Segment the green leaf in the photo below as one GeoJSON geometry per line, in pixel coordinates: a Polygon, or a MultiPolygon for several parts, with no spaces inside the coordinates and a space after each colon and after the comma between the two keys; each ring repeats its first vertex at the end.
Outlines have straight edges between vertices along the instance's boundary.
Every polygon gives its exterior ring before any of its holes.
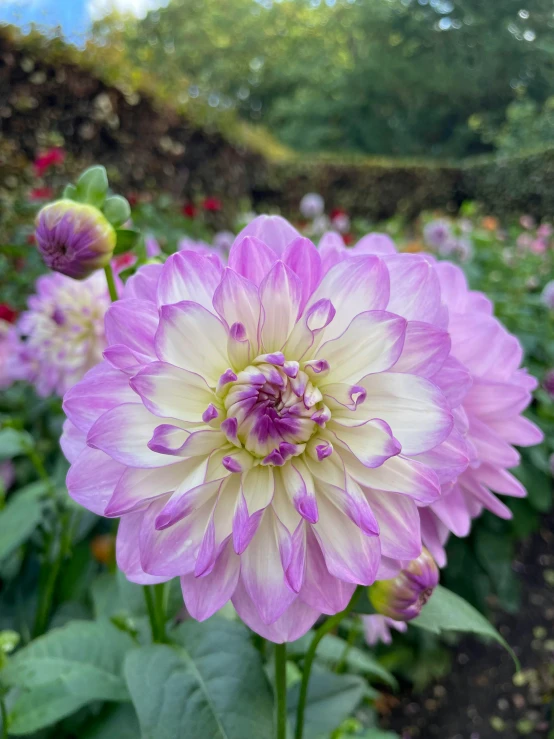
{"type": "Polygon", "coordinates": [[[66,626],[53,630],[32,642],[13,656],[1,674],[2,684],[22,689],[10,713],[10,731],[15,734],[30,733],[55,722],[93,701],[126,701],[129,697],[122,675],[122,668],[125,655],[134,645],[133,640],[108,622],[98,622],[74,621],[66,626]]]}
{"type": "Polygon", "coordinates": [[[131,250],[135,247],[140,237],[140,232],[132,229],[117,229],[116,232],[117,239],[114,251],[114,255],[118,255],[131,250]]]}
{"type": "Polygon", "coordinates": [[[84,733],[80,733],[80,739],[138,739],[140,732],[137,716],[133,706],[129,704],[120,704],[108,707],[103,711],[101,716],[93,721],[88,723],[84,733]]]}
{"type": "Polygon", "coordinates": [[[520,664],[512,649],[489,621],[466,601],[454,593],[439,585],[428,602],[423,608],[420,615],[409,623],[412,625],[439,635],[445,631],[471,632],[494,640],[501,644],[511,655],[518,670],[520,669],[520,664]]]}
{"type": "MultiPolygon", "coordinates": [[[[333,665],[339,663],[347,647],[346,665],[353,671],[376,677],[393,688],[397,688],[397,682],[393,675],[386,669],[367,651],[354,646],[349,646],[345,640],[332,634],[327,634],[318,645],[316,656],[317,660],[333,665]]],[[[299,641],[291,643],[289,650],[289,654],[303,654],[307,649],[314,634],[313,630],[304,635],[299,641]]]]}
{"type": "Polygon", "coordinates": [[[54,723],[78,710],[87,703],[87,699],[72,692],[71,687],[63,677],[41,685],[31,691],[25,691],[19,695],[13,704],[8,716],[9,734],[17,736],[31,734],[54,723]]]}
{"type": "Polygon", "coordinates": [[[482,527],[477,527],[474,534],[475,552],[481,565],[491,578],[493,588],[501,600],[503,607],[511,613],[517,613],[519,603],[517,582],[512,569],[512,563],[514,548],[511,537],[505,534],[492,532],[482,527]]]}
{"type": "MultiPolygon", "coordinates": [[[[356,708],[365,694],[367,686],[365,682],[361,677],[345,674],[337,674],[318,670],[312,672],[309,685],[305,713],[305,724],[304,735],[305,739],[326,739],[356,708]]],[[[288,696],[288,708],[291,725],[294,725],[300,689],[300,685],[296,684],[290,690],[288,696]]]]}
{"type": "Polygon", "coordinates": [[[75,198],[79,201],[100,208],[104,205],[108,188],[108,180],[106,170],[102,165],[97,165],[87,169],[78,179],[76,187],[75,198]]]}
{"type": "Polygon", "coordinates": [[[43,512],[43,506],[40,499],[46,489],[46,482],[39,481],[23,488],[10,495],[7,503],[0,513],[0,562],[8,557],[23,543],[29,538],[41,521],[43,512]]]}
{"type": "Polygon", "coordinates": [[[108,221],[116,228],[126,222],[130,218],[131,210],[128,201],[124,198],[118,195],[107,198],[103,208],[103,212],[108,221]]]}
{"type": "Polygon", "coordinates": [[[141,616],[146,614],[146,605],[142,586],[129,582],[121,571],[117,570],[115,574],[103,573],[92,583],[92,597],[95,615],[96,619],[105,618],[111,618],[115,616],[141,616]]]}
{"type": "Polygon", "coordinates": [[[0,461],[7,460],[19,455],[27,454],[29,449],[33,447],[34,441],[31,435],[25,431],[21,431],[11,428],[5,428],[0,431],[0,461]]]}
{"type": "Polygon", "coordinates": [[[273,706],[272,693],[265,675],[260,655],[250,642],[249,632],[241,625],[215,617],[204,623],[186,622],[172,632],[172,637],[179,641],[179,646],[154,645],[130,652],[125,663],[125,676],[139,720],[142,739],[245,739],[252,736],[258,739],[273,739],[273,706]]]}
{"type": "Polygon", "coordinates": [[[76,198],[77,193],[77,189],[74,185],[70,184],[67,184],[64,189],[63,191],[62,198],[65,199],[75,200],[76,198]]]}

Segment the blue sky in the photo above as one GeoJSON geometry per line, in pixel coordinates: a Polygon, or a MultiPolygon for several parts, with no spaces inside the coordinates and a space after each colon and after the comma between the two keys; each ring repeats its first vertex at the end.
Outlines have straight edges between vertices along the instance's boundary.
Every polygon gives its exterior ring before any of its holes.
{"type": "Polygon", "coordinates": [[[64,34],[69,40],[78,42],[85,34],[93,19],[101,16],[113,6],[122,11],[130,12],[141,17],[151,8],[164,4],[163,0],[0,0],[0,23],[5,22],[24,27],[31,23],[52,27],[61,26],[64,34]]]}

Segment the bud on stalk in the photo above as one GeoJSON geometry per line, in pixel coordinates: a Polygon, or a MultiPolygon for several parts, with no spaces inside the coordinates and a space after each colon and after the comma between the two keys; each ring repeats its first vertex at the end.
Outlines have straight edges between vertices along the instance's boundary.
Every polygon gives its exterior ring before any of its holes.
{"type": "Polygon", "coordinates": [[[47,266],[53,270],[75,279],[84,279],[93,272],[106,266],[111,260],[116,243],[116,232],[100,210],[93,206],[67,199],[63,199],[50,204],[41,209],[37,216],[35,233],[37,246],[47,266]]]}
{"type": "Polygon", "coordinates": [[[376,611],[381,614],[397,621],[409,621],[418,616],[422,608],[431,596],[439,580],[439,572],[436,564],[427,549],[423,548],[422,552],[419,557],[413,560],[393,579],[375,582],[369,589],[369,599],[376,611]]]}

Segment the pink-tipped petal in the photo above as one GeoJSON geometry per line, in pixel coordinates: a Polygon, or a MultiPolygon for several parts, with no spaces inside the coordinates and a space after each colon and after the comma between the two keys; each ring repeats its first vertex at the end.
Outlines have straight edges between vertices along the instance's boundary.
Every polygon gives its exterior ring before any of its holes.
{"type": "Polygon", "coordinates": [[[191,616],[198,621],[204,621],[225,605],[232,596],[236,588],[240,572],[240,558],[233,551],[229,542],[223,550],[210,573],[202,577],[196,577],[192,574],[182,576],[180,581],[185,605],[191,616]]]}
{"type": "Polygon", "coordinates": [[[316,356],[328,360],[330,367],[328,378],[329,383],[356,383],[367,374],[383,372],[393,366],[402,352],[407,324],[402,317],[383,311],[370,311],[357,315],[339,337],[320,346],[316,356]]]}
{"type": "Polygon", "coordinates": [[[157,299],[158,307],[178,303],[184,301],[191,301],[199,304],[209,311],[213,311],[212,298],[221,277],[220,268],[206,257],[191,251],[179,251],[169,256],[163,267],[157,290],[157,299]]]}
{"type": "Polygon", "coordinates": [[[219,378],[229,366],[229,360],[226,353],[227,339],[227,331],[219,319],[200,305],[192,302],[183,302],[173,305],[163,306],[155,340],[157,354],[160,360],[197,374],[204,378],[210,386],[215,387],[219,378]]]}
{"type": "Polygon", "coordinates": [[[242,238],[237,238],[234,243],[230,251],[228,264],[229,268],[245,278],[258,287],[270,270],[277,258],[276,253],[262,241],[255,237],[246,235],[242,238]]]}

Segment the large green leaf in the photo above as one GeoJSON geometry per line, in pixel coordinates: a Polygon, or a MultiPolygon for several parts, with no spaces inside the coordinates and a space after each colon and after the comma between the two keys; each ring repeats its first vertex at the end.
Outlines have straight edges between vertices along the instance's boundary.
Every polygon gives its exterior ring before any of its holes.
{"type": "Polygon", "coordinates": [[[10,496],[6,505],[0,512],[0,561],[8,557],[19,546],[28,539],[40,522],[42,517],[43,507],[40,499],[46,488],[46,483],[41,481],[25,487],[14,493],[10,496]]]}
{"type": "Polygon", "coordinates": [[[22,454],[26,454],[33,444],[33,439],[29,433],[25,431],[21,431],[11,428],[5,428],[0,431],[0,462],[22,454]]]}
{"type": "Polygon", "coordinates": [[[489,621],[478,611],[466,601],[454,593],[441,586],[437,586],[431,598],[423,608],[419,616],[410,622],[414,626],[438,634],[447,631],[469,632],[493,639],[505,647],[512,657],[519,670],[519,661],[508,644],[489,621]]]}
{"type": "Polygon", "coordinates": [[[10,712],[10,731],[15,734],[25,734],[49,725],[72,713],[88,703],[99,700],[114,701],[128,700],[129,696],[122,675],[124,656],[135,645],[130,636],[120,631],[108,622],[97,622],[75,621],[59,629],[55,629],[34,641],[15,654],[1,674],[1,680],[7,686],[22,689],[10,712]]]}
{"type": "MultiPolygon", "coordinates": [[[[314,670],[310,678],[305,713],[305,724],[304,735],[305,739],[328,739],[329,735],[355,710],[367,690],[367,686],[364,680],[359,676],[344,674],[338,674],[314,670]]],[[[300,688],[298,683],[289,690],[288,700],[289,722],[294,726],[300,688]]]]}
{"type": "Polygon", "coordinates": [[[138,739],[140,732],[138,721],[135,710],[130,703],[107,706],[100,716],[92,722],[88,723],[85,732],[79,735],[79,739],[138,739]]]}
{"type": "Polygon", "coordinates": [[[125,676],[139,720],[142,739],[244,739],[251,737],[258,739],[273,739],[273,705],[272,694],[264,672],[260,655],[250,643],[248,632],[240,625],[216,617],[203,624],[189,621],[173,631],[172,637],[179,642],[178,646],[154,645],[130,652],[125,663],[125,676]]]}
{"type": "Polygon", "coordinates": [[[140,616],[146,614],[146,605],[142,586],[129,582],[121,571],[117,570],[116,573],[103,573],[92,583],[92,599],[96,618],[110,618],[114,616],[140,616]]]}
{"type": "MultiPolygon", "coordinates": [[[[332,634],[327,634],[321,641],[317,647],[316,658],[320,661],[332,664],[338,664],[346,654],[345,663],[351,671],[361,673],[375,677],[394,688],[398,685],[393,675],[386,669],[366,650],[348,644],[344,639],[332,634]]],[[[289,646],[288,652],[292,655],[301,655],[305,653],[314,635],[314,631],[311,631],[289,646]]]]}

